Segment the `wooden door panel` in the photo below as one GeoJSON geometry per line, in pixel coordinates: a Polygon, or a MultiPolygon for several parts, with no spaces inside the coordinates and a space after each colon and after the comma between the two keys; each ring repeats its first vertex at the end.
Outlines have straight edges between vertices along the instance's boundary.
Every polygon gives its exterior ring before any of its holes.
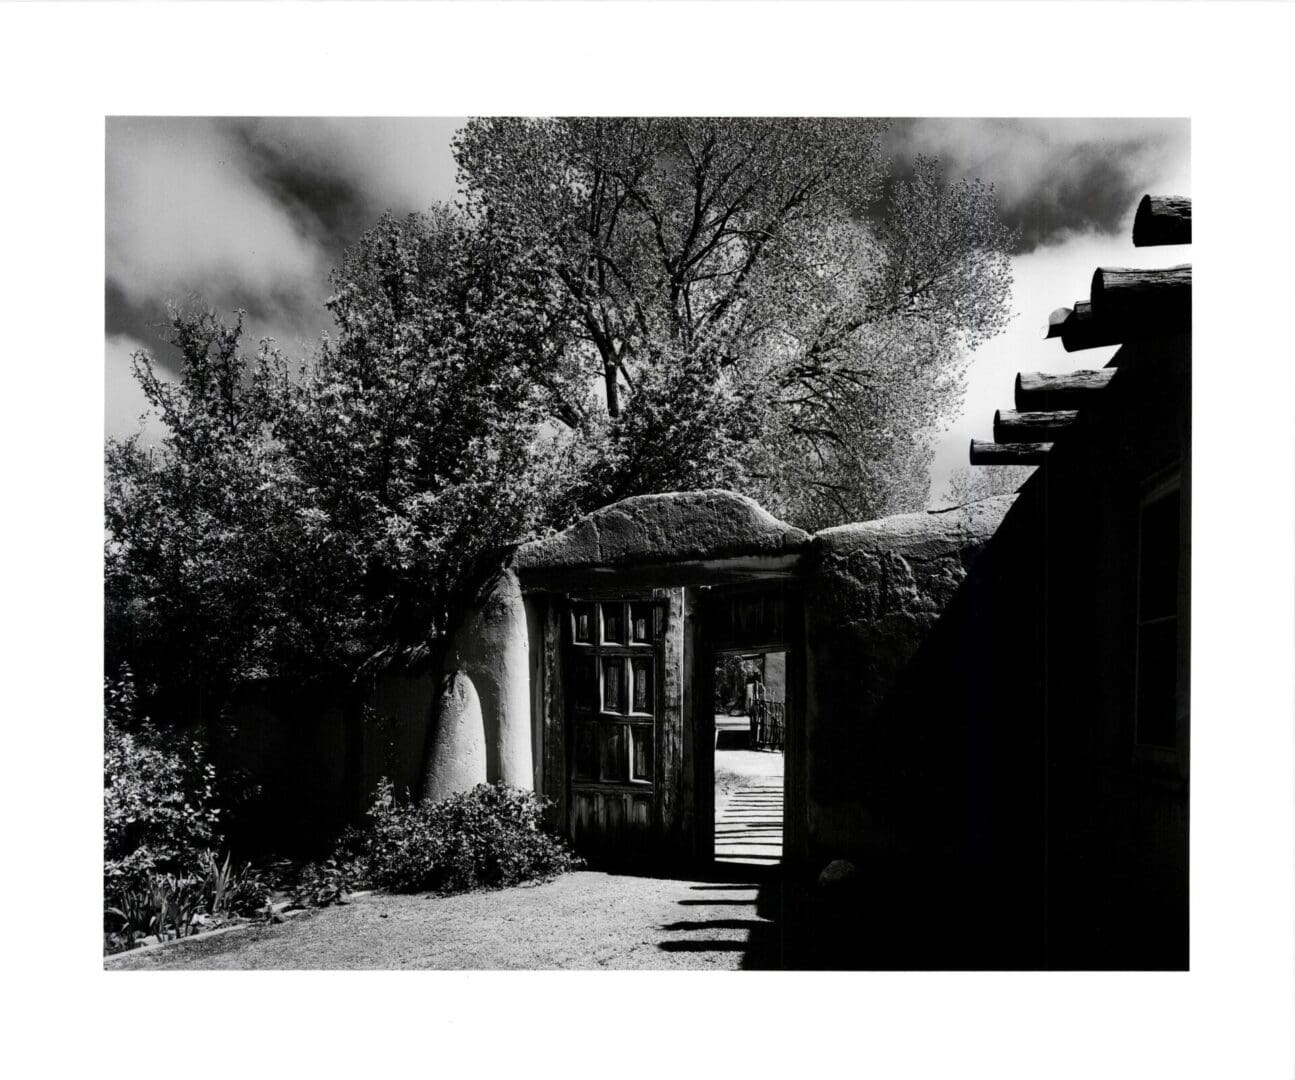
{"type": "Polygon", "coordinates": [[[571,599],[564,616],[563,650],[567,675],[566,734],[568,749],[568,829],[574,843],[591,854],[637,853],[651,846],[660,830],[663,649],[666,608],[664,596],[571,599]]]}

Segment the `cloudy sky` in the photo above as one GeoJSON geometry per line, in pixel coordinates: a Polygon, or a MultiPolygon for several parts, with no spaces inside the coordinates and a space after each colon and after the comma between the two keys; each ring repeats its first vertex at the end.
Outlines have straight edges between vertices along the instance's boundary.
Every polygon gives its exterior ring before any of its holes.
{"type": "MultiPolygon", "coordinates": [[[[386,209],[402,214],[455,196],[454,167],[449,148],[457,119],[119,118],[108,120],[106,145],[105,424],[109,435],[139,431],[144,402],[130,374],[130,354],[145,347],[163,359],[167,301],[197,301],[223,311],[246,309],[251,337],[272,336],[292,355],[301,355],[327,328],[328,273],[343,252],[386,209]]],[[[1013,320],[1007,331],[974,354],[962,413],[938,442],[931,499],[938,502],[950,470],[965,464],[969,438],[989,438],[994,408],[1011,407],[1014,375],[1021,370],[1057,371],[1104,365],[1114,349],[1069,354],[1040,336],[1049,311],[1087,296],[1092,270],[1099,265],[1166,265],[1189,259],[1175,249],[1133,249],[1128,235],[1136,202],[1143,193],[1190,194],[1189,126],[1186,120],[905,119],[892,124],[887,149],[901,175],[916,153],[937,156],[951,175],[978,177],[995,185],[1003,215],[1023,238],[1014,259],[1013,320]]]]}

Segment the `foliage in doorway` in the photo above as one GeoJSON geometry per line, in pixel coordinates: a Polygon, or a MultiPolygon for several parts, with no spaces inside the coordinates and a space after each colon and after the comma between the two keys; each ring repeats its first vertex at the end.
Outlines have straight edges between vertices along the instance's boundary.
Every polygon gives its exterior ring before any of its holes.
{"type": "Polygon", "coordinates": [[[453,893],[548,880],[581,864],[563,840],[547,831],[542,823],[547,802],[533,793],[502,784],[482,785],[433,804],[397,800],[391,782],[382,780],[364,828],[347,832],[336,857],[338,862],[353,862],[369,885],[401,892],[427,891],[453,893]]]}

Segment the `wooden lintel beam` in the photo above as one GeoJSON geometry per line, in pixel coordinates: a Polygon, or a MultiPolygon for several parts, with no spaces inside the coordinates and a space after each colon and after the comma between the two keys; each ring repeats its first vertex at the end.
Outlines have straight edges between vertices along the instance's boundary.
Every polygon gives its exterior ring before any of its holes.
{"type": "Polygon", "coordinates": [[[1136,210],[1132,233],[1133,245],[1139,247],[1184,244],[1191,243],[1191,198],[1183,196],[1152,196],[1148,194],[1143,196],[1136,210]]]}
{"type": "Polygon", "coordinates": [[[1017,374],[1015,385],[1015,403],[1017,410],[1026,411],[1057,409],[1076,409],[1093,404],[1110,383],[1116,372],[1114,368],[1097,370],[1084,370],[1055,374],[1039,372],[1017,374]]]}
{"type": "Polygon", "coordinates": [[[993,430],[995,442],[1000,444],[1023,443],[1041,443],[1054,441],[1058,436],[1075,425],[1079,414],[1075,410],[1027,411],[997,410],[994,417],[993,430]]]}
{"type": "Polygon", "coordinates": [[[1051,442],[1025,443],[1000,443],[983,441],[971,439],[969,460],[971,465],[1018,465],[1025,464],[1036,465],[1043,461],[1052,447],[1051,442]]]}

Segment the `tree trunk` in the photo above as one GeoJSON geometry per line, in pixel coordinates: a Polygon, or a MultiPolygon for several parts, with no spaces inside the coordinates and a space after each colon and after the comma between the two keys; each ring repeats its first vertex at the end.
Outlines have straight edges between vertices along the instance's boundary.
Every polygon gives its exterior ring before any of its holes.
{"type": "Polygon", "coordinates": [[[617,365],[614,360],[604,360],[604,375],[608,414],[614,418],[620,415],[619,397],[617,376],[618,372],[617,365]]]}
{"type": "Polygon", "coordinates": [[[1183,196],[1158,196],[1144,195],[1138,206],[1133,226],[1132,239],[1135,247],[1187,244],[1191,242],[1191,198],[1183,196]]]}
{"type": "Polygon", "coordinates": [[[1017,410],[1076,409],[1090,405],[1098,400],[1115,375],[1117,369],[1109,368],[1101,370],[1083,370],[1059,374],[1040,373],[1018,373],[1015,386],[1015,402],[1017,410]]]}

